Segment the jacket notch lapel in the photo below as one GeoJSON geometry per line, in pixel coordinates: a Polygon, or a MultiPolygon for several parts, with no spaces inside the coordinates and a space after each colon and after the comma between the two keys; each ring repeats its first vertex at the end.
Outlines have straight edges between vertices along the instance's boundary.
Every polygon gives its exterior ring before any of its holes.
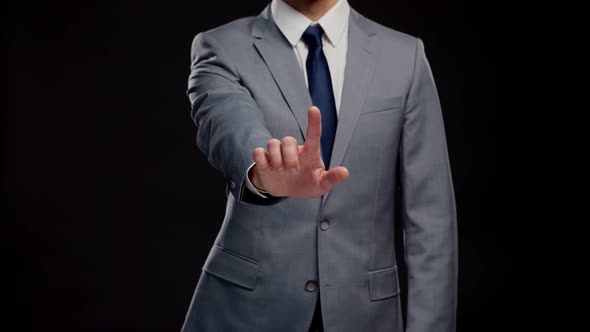
{"type": "Polygon", "coordinates": [[[252,35],[256,38],[254,46],[267,66],[271,74],[281,93],[298,123],[301,134],[304,139],[307,128],[307,110],[313,105],[305,82],[305,78],[297,60],[296,56],[291,45],[273,22],[269,4],[265,9],[257,18],[254,24],[252,35]]]}
{"type": "MultiPolygon", "coordinates": [[[[348,41],[348,45],[341,103],[331,159],[329,168],[341,165],[349,144],[362,109],[366,99],[371,78],[375,69],[375,64],[372,47],[371,36],[376,33],[361,24],[362,17],[355,11],[351,8],[349,20],[348,41]]],[[[330,193],[323,195],[323,204],[326,200],[330,193]]]]}

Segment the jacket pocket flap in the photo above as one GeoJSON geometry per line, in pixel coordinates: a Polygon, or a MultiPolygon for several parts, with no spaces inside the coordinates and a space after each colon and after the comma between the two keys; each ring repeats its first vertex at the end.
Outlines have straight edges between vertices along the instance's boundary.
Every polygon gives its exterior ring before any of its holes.
{"type": "Polygon", "coordinates": [[[383,111],[390,110],[398,109],[402,108],[404,101],[404,96],[397,96],[395,97],[389,97],[385,98],[381,97],[377,98],[377,97],[373,98],[369,97],[365,105],[361,115],[375,113],[383,111]]]}
{"type": "Polygon", "coordinates": [[[214,245],[211,250],[206,260],[202,269],[207,272],[213,275],[240,286],[251,290],[255,290],[257,279],[260,273],[260,265],[256,262],[229,251],[223,248],[218,245],[214,245]]]}
{"type": "Polygon", "coordinates": [[[399,294],[400,290],[399,287],[397,271],[397,265],[392,267],[378,270],[370,271],[368,272],[369,290],[369,296],[372,301],[388,298],[399,294]]]}

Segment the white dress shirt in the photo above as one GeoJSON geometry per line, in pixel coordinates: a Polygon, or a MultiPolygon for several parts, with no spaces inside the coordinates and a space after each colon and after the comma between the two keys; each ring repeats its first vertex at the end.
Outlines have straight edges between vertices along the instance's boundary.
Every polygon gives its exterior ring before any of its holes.
{"type": "MultiPolygon", "coordinates": [[[[347,0],[340,0],[327,12],[317,21],[313,21],[292,7],[287,4],[282,0],[273,0],[271,4],[271,13],[274,21],[278,28],[292,46],[303,74],[307,85],[306,61],[308,52],[308,48],[301,38],[305,30],[311,25],[319,24],[322,28],[324,32],[322,36],[323,50],[328,63],[332,84],[337,116],[338,116],[340,106],[346,61],[348,39],[349,5],[347,0]]],[[[253,163],[248,169],[246,173],[245,182],[247,188],[254,193],[262,197],[266,198],[265,191],[259,190],[253,186],[248,176],[248,172],[255,163],[253,163]]]]}

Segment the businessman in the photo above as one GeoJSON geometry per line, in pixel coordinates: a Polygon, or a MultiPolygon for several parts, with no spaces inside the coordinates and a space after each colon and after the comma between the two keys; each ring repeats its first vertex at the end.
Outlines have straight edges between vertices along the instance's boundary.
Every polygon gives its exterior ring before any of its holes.
{"type": "Polygon", "coordinates": [[[274,0],[256,17],[246,17],[198,34],[193,41],[188,92],[197,129],[197,145],[210,162],[226,179],[227,204],[222,226],[204,264],[182,330],[187,331],[403,331],[398,274],[394,245],[394,194],[400,185],[405,261],[408,273],[406,332],[454,332],[457,289],[457,247],[455,203],[441,108],[422,40],[372,22],[350,7],[346,0],[274,0]]]}

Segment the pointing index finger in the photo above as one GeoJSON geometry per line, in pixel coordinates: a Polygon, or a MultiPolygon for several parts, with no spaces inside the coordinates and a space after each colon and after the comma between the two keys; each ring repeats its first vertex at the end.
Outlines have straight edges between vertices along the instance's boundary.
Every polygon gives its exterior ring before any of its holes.
{"type": "Polygon", "coordinates": [[[320,151],[321,125],[321,114],[319,108],[313,105],[308,111],[308,125],[306,135],[306,139],[304,143],[306,147],[310,151],[320,151]]]}

